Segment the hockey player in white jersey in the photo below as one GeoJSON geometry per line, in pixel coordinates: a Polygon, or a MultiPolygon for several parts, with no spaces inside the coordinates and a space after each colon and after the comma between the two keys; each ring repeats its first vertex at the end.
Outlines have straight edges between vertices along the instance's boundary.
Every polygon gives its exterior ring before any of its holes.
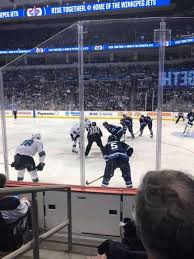
{"type": "Polygon", "coordinates": [[[24,140],[22,144],[16,148],[15,156],[14,157],[14,162],[10,165],[13,167],[18,171],[17,176],[17,180],[19,181],[23,181],[25,172],[27,168],[27,170],[31,176],[32,181],[34,182],[38,182],[39,180],[38,176],[37,171],[42,171],[45,165],[44,161],[46,156],[41,139],[41,134],[37,133],[33,135],[32,134],[32,138],[24,140]],[[35,162],[33,158],[36,154],[37,152],[39,155],[39,164],[36,166],[35,162]]]}
{"type": "MultiPolygon", "coordinates": [[[[77,149],[76,151],[77,144],[77,142],[80,147],[80,124],[78,123],[74,125],[73,125],[70,132],[71,139],[73,143],[72,150],[73,153],[78,153],[77,149]]],[[[88,130],[91,125],[91,121],[87,118],[85,118],[84,126],[87,131],[88,131],[88,130]]]]}
{"type": "Polygon", "coordinates": [[[78,153],[77,149],[76,151],[77,142],[80,146],[80,125],[78,124],[76,124],[72,126],[70,133],[71,139],[73,143],[72,150],[73,153],[78,153]]]}

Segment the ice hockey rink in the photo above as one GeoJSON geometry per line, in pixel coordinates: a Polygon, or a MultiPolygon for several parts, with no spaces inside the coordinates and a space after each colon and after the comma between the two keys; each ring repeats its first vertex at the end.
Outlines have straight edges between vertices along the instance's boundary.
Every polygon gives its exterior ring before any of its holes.
{"type": "MultiPolygon", "coordinates": [[[[11,118],[6,119],[9,160],[9,165],[13,160],[16,146],[21,144],[24,140],[30,138],[33,133],[38,132],[42,133],[42,139],[47,156],[45,161],[46,165],[43,171],[38,173],[41,182],[67,184],[80,184],[80,155],[71,152],[72,146],[71,140],[69,134],[71,127],[80,121],[73,119],[65,119],[29,118],[23,119],[19,118],[15,120],[11,118]]],[[[194,133],[192,128],[187,136],[182,135],[185,125],[182,121],[177,125],[172,121],[163,121],[162,159],[162,169],[167,169],[181,170],[194,176],[194,133]]],[[[133,186],[138,187],[142,177],[148,170],[155,170],[156,129],[156,121],[153,122],[154,134],[154,138],[151,139],[147,127],[142,137],[136,134],[135,139],[127,138],[125,142],[134,148],[134,153],[130,159],[130,163],[131,167],[133,186]]],[[[91,181],[103,175],[105,163],[100,151],[96,144],[93,144],[91,151],[87,159],[85,159],[85,172],[86,180],[91,181]]],[[[114,177],[110,180],[110,187],[125,187],[124,181],[119,170],[116,169],[114,177]]],[[[103,132],[103,143],[105,146],[108,136],[108,132],[102,127],[103,119],[96,120],[98,126],[100,126],[103,132]]],[[[2,145],[0,144],[0,169],[2,173],[4,172],[3,155],[2,145]]],[[[9,166],[10,180],[17,180],[17,175],[15,170],[9,166]]],[[[134,120],[134,133],[138,132],[139,128],[138,120],[134,120]]],[[[119,120],[106,120],[113,124],[119,125],[119,120]]],[[[32,181],[29,175],[26,171],[25,178],[26,181],[32,181]]],[[[95,186],[101,186],[101,179],[93,184],[95,186]]],[[[38,163],[38,155],[35,156],[36,163],[38,163]]],[[[85,138],[85,147],[87,143],[87,138],[85,138]]],[[[130,137],[128,131],[126,136],[130,137]]],[[[2,140],[0,142],[2,144],[2,140]]]]}

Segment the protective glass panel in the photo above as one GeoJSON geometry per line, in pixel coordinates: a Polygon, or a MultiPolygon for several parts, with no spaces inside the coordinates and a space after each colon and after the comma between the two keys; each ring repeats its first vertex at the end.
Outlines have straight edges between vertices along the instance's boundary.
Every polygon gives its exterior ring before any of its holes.
{"type": "MultiPolygon", "coordinates": [[[[1,160],[0,165],[0,169],[2,173],[4,170],[4,162],[3,153],[2,138],[2,131],[0,131],[0,162],[1,160]]],[[[2,128],[2,124],[0,121],[0,128],[2,128]]]]}
{"type": "MultiPolygon", "coordinates": [[[[132,147],[134,151],[129,160],[131,171],[132,185],[137,188],[143,175],[148,171],[157,168],[170,168],[193,173],[193,162],[192,155],[194,151],[193,139],[192,113],[188,123],[187,114],[193,110],[193,85],[194,80],[193,63],[193,38],[194,18],[181,18],[165,19],[133,19],[101,21],[86,21],[71,26],[22,56],[11,62],[1,69],[3,73],[4,94],[5,100],[1,99],[1,103],[5,109],[7,129],[5,126],[5,121],[1,119],[0,162],[0,169],[9,173],[4,164],[6,160],[11,180],[17,180],[17,171],[21,171],[18,177],[23,178],[23,165],[19,159],[16,165],[17,170],[11,166],[18,146],[31,146],[32,134],[40,133],[46,155],[44,171],[38,171],[39,180],[43,182],[78,184],[84,185],[87,180],[90,185],[100,186],[107,164],[104,159],[104,155],[115,159],[111,152],[116,153],[116,162],[108,165],[105,178],[102,184],[114,187],[126,187],[127,180],[130,186],[128,175],[129,169],[120,157],[121,150],[116,148],[115,139],[109,139],[112,151],[104,151],[109,135],[115,135],[124,143],[132,147]],[[91,148],[87,144],[97,140],[89,140],[88,127],[89,121],[96,123],[102,132],[102,144],[98,141],[99,148],[94,142],[91,148]],[[132,117],[134,139],[131,130],[129,118],[124,118],[123,114],[132,117]],[[161,74],[164,49],[166,56],[164,67],[165,73],[161,74]],[[152,129],[150,119],[139,121],[141,115],[148,116],[152,119],[152,129]],[[159,119],[162,111],[162,121],[157,130],[157,115],[159,119]],[[165,39],[165,48],[161,49],[160,39],[165,39]],[[183,112],[183,117],[176,123],[179,112],[183,112]],[[3,146],[5,151],[7,141],[8,157],[3,152],[3,146]],[[113,126],[111,131],[103,122],[113,126]],[[159,80],[163,88],[157,86],[159,80]],[[156,145],[159,151],[156,157],[156,145]],[[12,117],[17,111],[17,118],[12,117]]],[[[36,180],[35,167],[32,161],[27,160],[24,165],[30,173],[24,172],[25,180],[36,180]]],[[[36,167],[42,159],[37,153],[34,157],[36,167]]],[[[90,132],[96,133],[95,123],[90,132]]],[[[13,60],[13,56],[6,59],[13,60]]]]}
{"type": "MultiPolygon", "coordinates": [[[[3,172],[4,172],[4,161],[3,150],[2,135],[2,119],[1,117],[0,124],[0,171],[3,172]]],[[[0,103],[1,104],[2,103],[2,99],[0,103]]]]}
{"type": "Polygon", "coordinates": [[[99,129],[95,128],[95,124],[85,135],[86,158],[85,161],[85,177],[88,184],[100,186],[122,187],[131,186],[137,187],[143,175],[149,170],[155,169],[156,136],[157,102],[157,97],[159,53],[159,43],[154,41],[154,31],[160,28],[161,19],[127,19],[123,20],[93,21],[83,22],[84,70],[85,117],[98,126],[103,134],[101,138],[99,129]],[[130,164],[132,181],[131,183],[129,166],[130,164]],[[112,135],[109,139],[109,144],[107,144],[107,138],[112,135]],[[134,150],[131,156],[131,146],[134,150]],[[104,150],[105,160],[102,156],[104,150]]]}
{"type": "Polygon", "coordinates": [[[193,111],[194,105],[194,68],[193,63],[194,51],[194,18],[174,18],[166,20],[167,30],[171,30],[171,41],[166,44],[166,50],[165,71],[163,81],[164,81],[163,98],[163,112],[162,157],[162,169],[168,169],[181,170],[194,175],[194,162],[193,158],[194,146],[193,140],[194,136],[194,131],[193,127],[194,115],[193,111]]]}
{"type": "Polygon", "coordinates": [[[10,180],[16,180],[37,181],[55,183],[80,184],[80,163],[79,156],[75,151],[79,149],[78,140],[73,132],[79,128],[78,81],[77,56],[77,25],[75,24],[65,29],[51,38],[40,44],[29,52],[11,62],[2,68],[5,100],[4,106],[6,111],[8,158],[9,165],[14,161],[13,167],[9,166],[10,180]],[[77,124],[72,132],[71,131],[73,125],[77,124]],[[45,163],[44,169],[42,162],[45,163]],[[44,159],[45,153],[46,151],[46,158],[44,159]],[[15,120],[13,115],[15,112],[15,120]],[[74,147],[75,143],[78,147],[74,147]]]}

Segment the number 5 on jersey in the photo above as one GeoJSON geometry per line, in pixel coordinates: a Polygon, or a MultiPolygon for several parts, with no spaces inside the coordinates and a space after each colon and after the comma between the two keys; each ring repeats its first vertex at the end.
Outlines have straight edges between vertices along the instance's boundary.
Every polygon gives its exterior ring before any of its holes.
{"type": "Polygon", "coordinates": [[[112,142],[114,143],[111,143],[111,149],[114,150],[118,149],[118,146],[116,142],[112,142]]]}

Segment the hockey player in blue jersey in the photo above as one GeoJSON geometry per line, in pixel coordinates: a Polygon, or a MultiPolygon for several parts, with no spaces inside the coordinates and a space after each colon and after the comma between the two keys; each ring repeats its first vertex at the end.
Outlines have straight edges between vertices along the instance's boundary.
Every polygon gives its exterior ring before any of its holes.
{"type": "Polygon", "coordinates": [[[116,138],[119,142],[122,137],[124,133],[124,132],[123,128],[118,126],[112,125],[107,122],[104,122],[103,125],[107,130],[109,133],[116,137],[116,138]]]}
{"type": "Polygon", "coordinates": [[[193,126],[194,118],[194,110],[193,110],[187,114],[187,118],[188,122],[187,123],[185,129],[183,133],[184,135],[186,133],[187,129],[189,129],[193,126]]]}
{"type": "Polygon", "coordinates": [[[192,126],[193,126],[194,118],[194,109],[193,111],[187,114],[188,124],[192,126]]]}
{"type": "Polygon", "coordinates": [[[122,173],[122,177],[124,178],[127,188],[132,188],[131,172],[130,168],[129,159],[133,152],[133,148],[128,145],[125,143],[117,140],[115,136],[112,135],[108,137],[108,142],[104,148],[103,152],[106,163],[102,184],[103,187],[107,187],[112,176],[113,178],[114,174],[114,171],[118,168],[120,169],[122,173]]]}
{"type": "Polygon", "coordinates": [[[150,132],[150,136],[152,139],[153,135],[152,124],[152,119],[148,116],[141,115],[140,120],[139,118],[140,126],[140,132],[139,136],[142,136],[143,132],[145,127],[148,126],[150,132]]]}
{"type": "Polygon", "coordinates": [[[134,138],[133,129],[133,119],[130,117],[124,114],[123,113],[123,117],[120,122],[123,127],[124,131],[124,134],[126,134],[127,128],[130,134],[131,134],[132,138],[134,138]]]}

